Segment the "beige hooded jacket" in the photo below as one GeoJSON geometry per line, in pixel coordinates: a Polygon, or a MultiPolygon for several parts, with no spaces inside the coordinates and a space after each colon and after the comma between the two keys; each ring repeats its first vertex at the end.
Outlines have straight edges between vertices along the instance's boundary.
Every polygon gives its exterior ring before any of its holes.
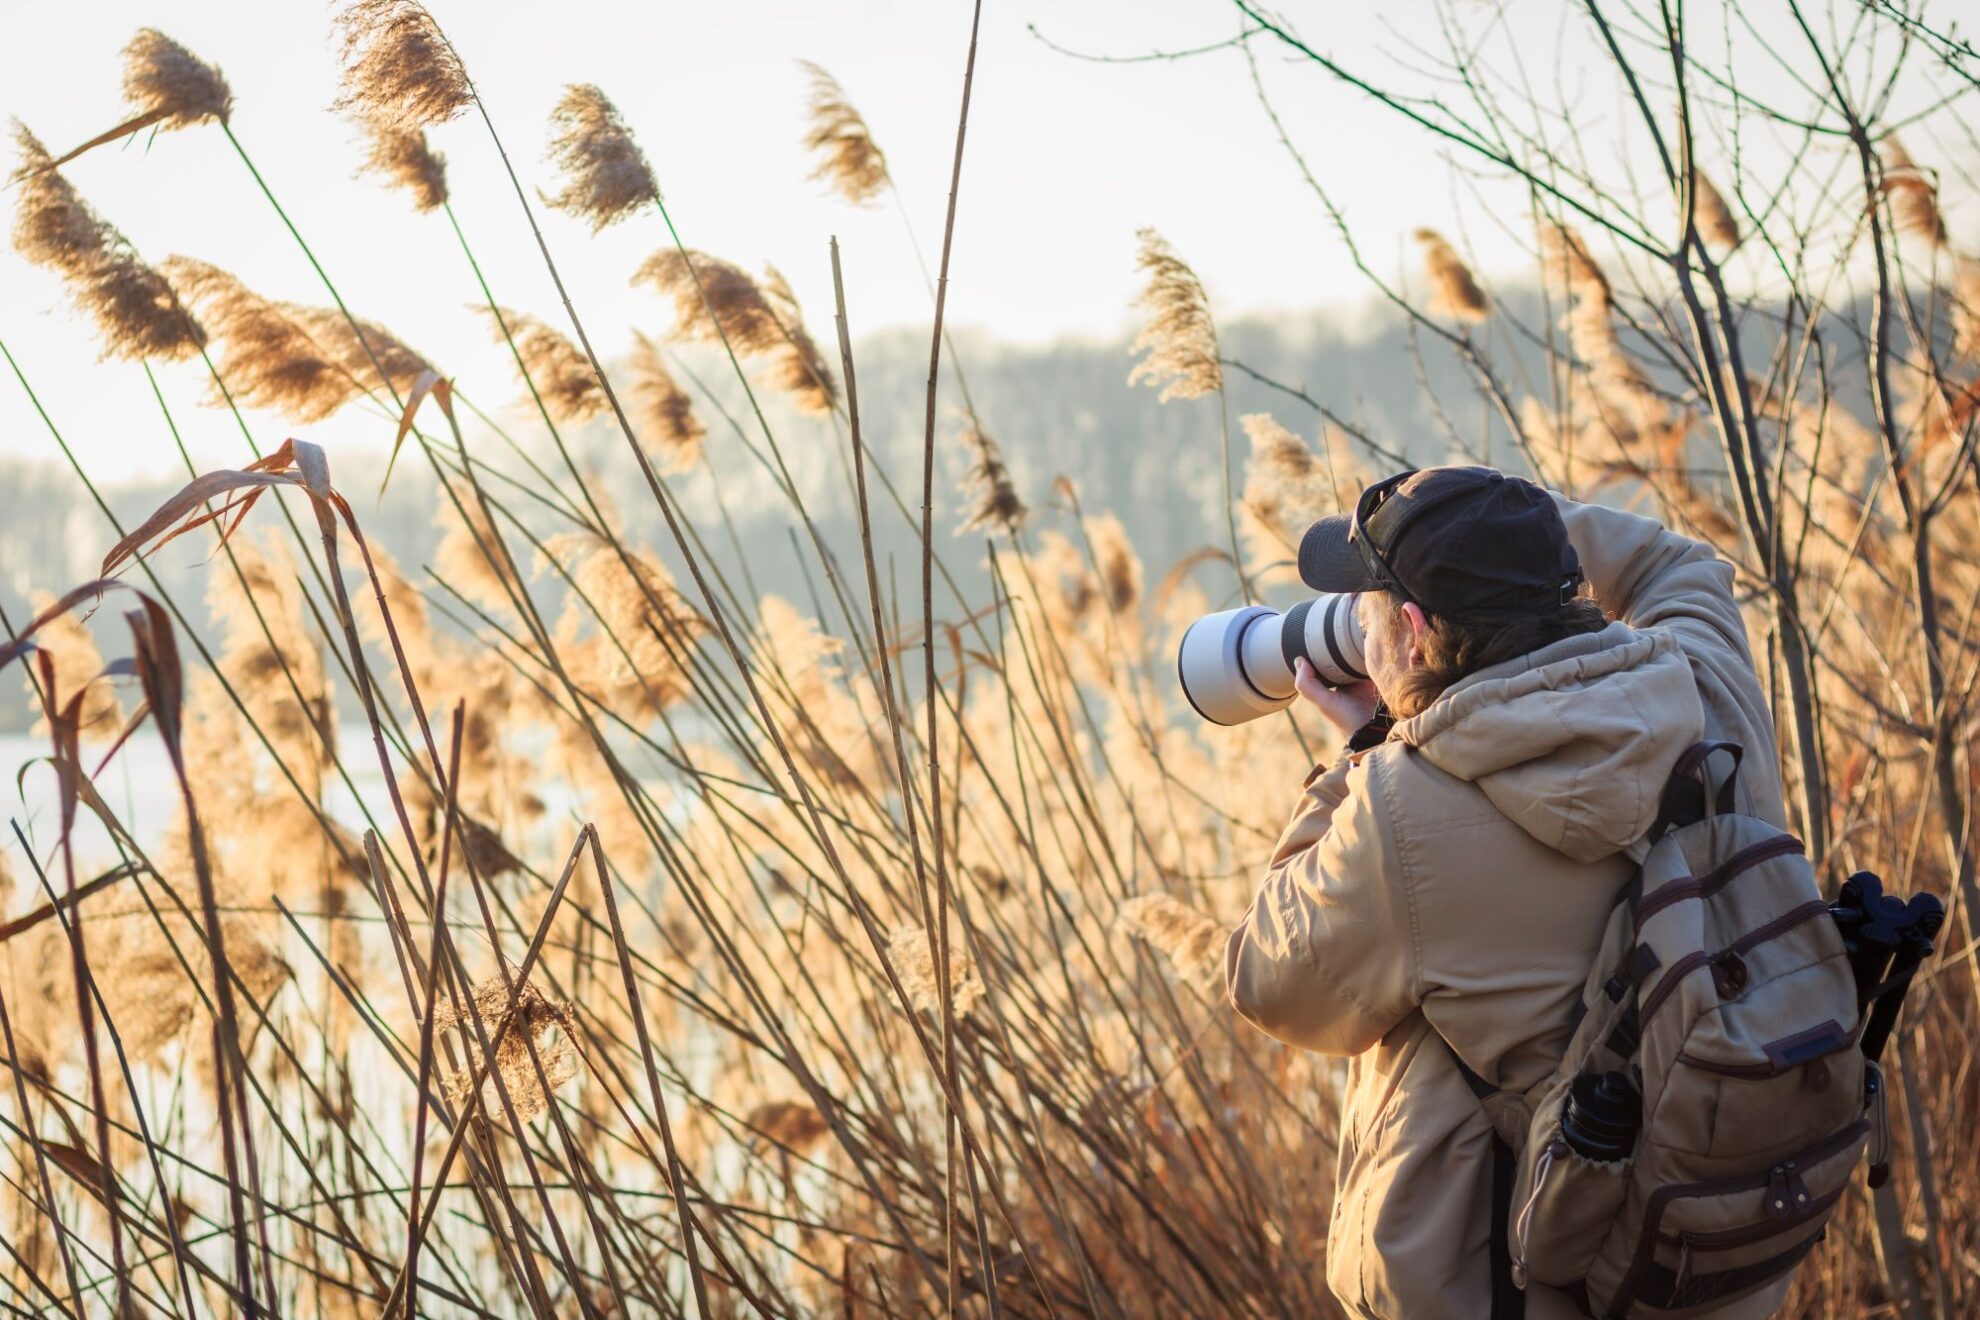
{"type": "MultiPolygon", "coordinates": [[[[1379,746],[1310,778],[1253,906],[1229,940],[1226,975],[1237,1012],[1281,1042],[1352,1058],[1326,1267],[1330,1287],[1350,1313],[1384,1318],[1488,1315],[1491,1127],[1450,1057],[1454,1048],[1474,1071],[1508,1090],[1524,1090],[1547,1076],[1566,1048],[1571,1013],[1611,909],[1634,869],[1626,850],[1648,831],[1672,762],[1700,737],[1732,739],[1746,746],[1739,809],[1784,824],[1773,727],[1733,594],[1734,571],[1710,550],[1639,516],[1563,501],[1559,504],[1595,598],[1617,621],[1463,679],[1379,746]]],[[[1535,1286],[1526,1307],[1533,1320],[1578,1314],[1564,1295],[1535,1286]]],[[[1765,1314],[1779,1298],[1778,1289],[1740,1303],[1737,1314],[1765,1314]]]]}

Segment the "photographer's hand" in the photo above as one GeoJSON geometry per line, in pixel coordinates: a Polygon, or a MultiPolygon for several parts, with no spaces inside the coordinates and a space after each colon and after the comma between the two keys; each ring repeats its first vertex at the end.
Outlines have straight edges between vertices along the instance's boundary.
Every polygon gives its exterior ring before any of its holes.
{"type": "Polygon", "coordinates": [[[1326,686],[1306,659],[1302,657],[1296,662],[1294,678],[1298,691],[1339,734],[1343,742],[1349,740],[1374,717],[1381,697],[1371,680],[1336,689],[1326,686]]]}

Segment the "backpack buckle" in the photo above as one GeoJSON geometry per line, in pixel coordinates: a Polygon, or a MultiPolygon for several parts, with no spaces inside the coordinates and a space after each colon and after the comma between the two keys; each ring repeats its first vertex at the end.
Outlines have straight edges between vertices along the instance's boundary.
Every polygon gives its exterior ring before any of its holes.
{"type": "Polygon", "coordinates": [[[1748,986],[1750,979],[1749,969],[1738,953],[1734,951],[1728,951],[1713,961],[1711,965],[1715,989],[1721,1001],[1737,999],[1748,986]]]}

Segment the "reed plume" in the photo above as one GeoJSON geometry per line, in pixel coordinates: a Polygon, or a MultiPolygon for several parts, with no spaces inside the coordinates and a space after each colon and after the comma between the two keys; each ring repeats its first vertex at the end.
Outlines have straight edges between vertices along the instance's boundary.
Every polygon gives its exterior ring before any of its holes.
{"type": "Polygon", "coordinates": [[[1108,607],[1115,615],[1129,615],[1139,603],[1143,588],[1143,570],[1124,526],[1114,514],[1099,514],[1087,519],[1087,533],[1093,553],[1097,578],[1108,607]]]}
{"type": "Polygon", "coordinates": [[[217,67],[202,60],[155,28],[145,28],[136,33],[125,48],[124,97],[143,122],[169,129],[189,127],[210,120],[227,123],[232,109],[232,91],[217,67]]]}
{"type": "Polygon", "coordinates": [[[809,61],[799,61],[812,81],[808,105],[809,122],[803,141],[804,148],[819,157],[811,178],[825,183],[846,200],[856,205],[874,205],[891,181],[885,157],[860,113],[851,105],[839,83],[822,67],[809,61]]]}
{"type": "MultiPolygon", "coordinates": [[[[914,1010],[939,1014],[941,1006],[940,982],[928,934],[921,927],[911,926],[896,930],[890,937],[887,948],[888,958],[914,1010]]],[[[986,994],[986,988],[977,971],[975,960],[960,939],[952,939],[949,951],[949,991],[954,1014],[958,1020],[967,1017],[986,994]]]]}
{"type": "Polygon", "coordinates": [[[1695,169],[1692,174],[1694,222],[1703,240],[1730,249],[1738,244],[1740,237],[1739,226],[1723,196],[1703,172],[1695,169]]]}
{"type": "MultiPolygon", "coordinates": [[[[67,613],[45,626],[36,639],[40,649],[54,660],[60,701],[66,702],[80,690],[85,692],[78,721],[84,741],[106,741],[115,737],[124,724],[124,711],[116,690],[103,676],[104,659],[87,627],[74,613],[67,613]]],[[[52,594],[38,589],[30,593],[30,606],[37,615],[54,602],[52,594]]],[[[34,667],[24,667],[23,684],[36,707],[41,703],[33,683],[34,667]]],[[[49,731],[44,717],[32,729],[35,736],[46,736],[49,731]]],[[[0,892],[4,892],[4,875],[0,875],[0,892]]]]}
{"type": "Polygon", "coordinates": [[[1221,982],[1228,929],[1214,918],[1182,900],[1167,894],[1147,894],[1128,899],[1119,909],[1119,924],[1129,933],[1167,957],[1187,981],[1200,986],[1212,986],[1221,982]]]}
{"type": "Polygon", "coordinates": [[[140,258],[126,237],[94,211],[57,169],[43,145],[17,120],[14,127],[22,162],[16,174],[14,245],[24,258],[59,274],[73,303],[95,322],[106,358],[178,360],[195,354],[206,344],[206,332],[182,304],[169,282],[140,258]]]}
{"type": "Polygon", "coordinates": [[[559,423],[578,423],[600,414],[609,405],[600,381],[588,358],[559,331],[537,318],[505,308],[482,307],[477,309],[485,315],[498,342],[504,339],[504,325],[520,360],[520,367],[552,418],[559,423]]]}
{"type": "Polygon", "coordinates": [[[1601,422],[1612,440],[1625,445],[1664,427],[1669,410],[1641,369],[1624,349],[1614,322],[1613,288],[1578,233],[1565,225],[1543,224],[1540,235],[1544,277],[1560,282],[1572,304],[1564,319],[1572,352],[1586,373],[1586,383],[1601,422]]]}
{"type": "Polygon", "coordinates": [[[339,309],[303,306],[264,298],[218,267],[185,257],[171,257],[160,267],[177,293],[197,310],[223,349],[220,373],[236,401],[276,410],[294,422],[320,421],[368,390],[389,384],[404,394],[430,365],[425,359],[375,322],[359,319],[355,327],[339,309]]]}
{"type": "Polygon", "coordinates": [[[411,132],[454,119],[473,102],[473,90],[461,61],[428,11],[415,0],[351,0],[333,16],[343,67],[340,92],[333,107],[377,128],[411,132]]]}
{"type": "Polygon", "coordinates": [[[1924,238],[1932,247],[1944,247],[1947,241],[1947,233],[1938,204],[1938,188],[1935,176],[1917,165],[1896,137],[1892,135],[1884,138],[1878,146],[1883,175],[1881,186],[1890,203],[1893,219],[1898,231],[1924,238]]]}
{"type": "Polygon", "coordinates": [[[792,392],[801,410],[815,413],[829,411],[837,400],[837,387],[816,346],[799,322],[795,300],[773,270],[770,282],[774,297],[738,266],[698,251],[669,248],[655,252],[634,274],[633,283],[648,283],[673,301],[676,340],[727,343],[738,355],[772,355],[772,385],[792,392]]]}
{"type": "Polygon", "coordinates": [[[777,267],[766,265],[763,286],[783,341],[771,349],[773,363],[769,380],[773,386],[790,393],[801,411],[818,416],[829,412],[838,404],[837,384],[818,348],[804,327],[801,307],[787,281],[777,267]]]}
{"type": "Polygon", "coordinates": [[[587,84],[572,84],[552,112],[549,158],[566,179],[562,190],[543,196],[552,207],[588,220],[595,233],[646,204],[660,200],[658,186],[651,169],[619,113],[598,87],[587,84]]]}
{"type": "Polygon", "coordinates": [[[423,130],[384,125],[366,124],[370,147],[361,171],[380,175],[390,185],[406,189],[411,195],[415,209],[422,212],[442,207],[449,199],[444,156],[432,150],[423,130]]]}
{"type": "Polygon", "coordinates": [[[645,335],[636,333],[630,365],[633,379],[633,398],[647,441],[659,450],[663,469],[674,473],[687,470],[702,459],[706,429],[695,413],[691,397],[677,385],[657,347],[645,335]]]}
{"type": "Polygon", "coordinates": [[[1421,228],[1413,235],[1423,249],[1423,255],[1432,290],[1430,308],[1432,314],[1473,323],[1483,322],[1489,314],[1489,303],[1476,283],[1470,270],[1446,240],[1435,229],[1421,228]]]}
{"type": "Polygon", "coordinates": [[[1153,228],[1138,230],[1139,252],[1137,265],[1149,278],[1135,303],[1147,311],[1150,319],[1132,344],[1132,353],[1146,354],[1130,373],[1129,384],[1145,382],[1160,386],[1159,401],[1166,402],[1173,398],[1192,399],[1222,389],[1223,379],[1217,337],[1206,294],[1194,271],[1153,228]]]}
{"type": "MultiPolygon", "coordinates": [[[[539,1079],[530,1055],[532,1044],[545,1081],[553,1091],[575,1078],[580,1060],[573,1042],[577,1034],[568,1006],[548,999],[533,983],[523,983],[513,1010],[509,1006],[510,988],[498,975],[476,983],[472,990],[474,1010],[443,1003],[434,1014],[435,1029],[462,1028],[468,1058],[479,1063],[484,1057],[472,1021],[478,1016],[489,1041],[494,1041],[503,1024],[513,1021],[494,1051],[494,1059],[483,1083],[483,1105],[490,1116],[503,1114],[497,1083],[506,1091],[520,1121],[527,1121],[546,1109],[550,1099],[539,1079]]],[[[456,1104],[466,1102],[473,1079],[471,1065],[451,1076],[447,1087],[456,1104]]]]}
{"type": "Polygon", "coordinates": [[[830,1129],[824,1118],[814,1106],[803,1101],[779,1100],[760,1104],[750,1111],[744,1122],[766,1140],[801,1155],[810,1153],[829,1135],[830,1129]]]}
{"type": "Polygon", "coordinates": [[[988,528],[996,528],[1015,533],[1028,515],[1028,509],[1017,492],[999,444],[973,420],[965,426],[961,439],[973,460],[963,479],[971,501],[957,530],[958,535],[988,528]]]}

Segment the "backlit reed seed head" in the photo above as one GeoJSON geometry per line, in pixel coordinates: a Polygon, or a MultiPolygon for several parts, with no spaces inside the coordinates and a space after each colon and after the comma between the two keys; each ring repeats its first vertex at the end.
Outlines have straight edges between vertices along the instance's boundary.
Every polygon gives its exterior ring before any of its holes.
{"type": "Polygon", "coordinates": [[[656,252],[634,272],[633,283],[650,283],[657,291],[672,298],[676,340],[716,342],[724,337],[741,353],[766,352],[782,341],[778,320],[758,283],[738,266],[698,251],[668,248],[656,252]]]}
{"type": "Polygon", "coordinates": [[[51,158],[32,133],[16,121],[15,134],[22,160],[17,176],[14,246],[27,260],[59,273],[73,302],[96,323],[106,358],[177,360],[193,355],[206,343],[205,331],[186,309],[167,280],[140,259],[124,236],[94,211],[59,171],[49,167],[51,158]]]}
{"type": "Polygon", "coordinates": [[[802,144],[819,159],[810,178],[826,183],[844,199],[856,205],[873,205],[890,181],[886,160],[860,113],[849,102],[840,84],[821,67],[808,61],[800,61],[812,80],[808,108],[809,122],[802,144]]]}
{"type": "Polygon", "coordinates": [[[1255,575],[1288,576],[1296,553],[1297,539],[1311,522],[1329,512],[1335,505],[1334,483],[1318,455],[1268,413],[1248,414],[1239,419],[1251,446],[1242,498],[1247,553],[1255,575]]]}
{"type": "Polygon", "coordinates": [[[332,19],[338,33],[343,69],[341,91],[333,106],[371,125],[411,132],[454,119],[472,103],[472,89],[460,60],[429,13],[416,0],[350,0],[332,19]]]}
{"type": "Polygon", "coordinates": [[[245,538],[234,539],[231,565],[239,570],[214,573],[209,581],[208,602],[225,638],[217,665],[283,762],[293,770],[329,763],[334,753],[334,704],[328,688],[320,644],[304,623],[306,608],[292,560],[278,541],[267,554],[245,538]]]}
{"type": "MultiPolygon", "coordinates": [[[[107,1008],[118,1027],[121,1042],[134,1059],[152,1060],[205,1018],[205,1004],[198,986],[212,986],[211,960],[204,932],[175,913],[164,918],[172,939],[142,912],[99,926],[91,939],[104,942],[91,950],[93,963],[116,968],[116,975],[101,978],[107,1008]],[[189,978],[180,956],[191,966],[193,977],[189,978]]],[[[222,920],[221,935],[226,964],[255,1002],[263,1007],[294,976],[293,970],[261,936],[252,920],[234,918],[222,920]]]]}
{"type": "Polygon", "coordinates": [[[1476,283],[1469,269],[1446,240],[1434,230],[1425,228],[1416,231],[1414,237],[1421,246],[1431,289],[1430,309],[1433,314],[1456,320],[1477,323],[1486,320],[1489,313],[1489,303],[1476,283]]]}
{"type": "Polygon", "coordinates": [[[1222,924],[1186,902],[1166,894],[1148,894],[1129,899],[1119,909],[1119,924],[1129,933],[1167,957],[1185,979],[1198,985],[1214,985],[1223,978],[1223,958],[1228,932],[1222,924]]]}
{"type": "Polygon", "coordinates": [[[453,483],[455,499],[442,497],[436,501],[435,524],[443,533],[433,559],[434,574],[444,583],[482,606],[505,612],[511,609],[510,587],[520,592],[512,562],[474,491],[463,483],[453,483]]]}
{"type": "Polygon", "coordinates": [[[821,1112],[804,1101],[782,1100],[764,1103],[751,1110],[745,1120],[746,1124],[760,1134],[763,1139],[801,1155],[807,1154],[818,1146],[831,1131],[821,1112]]]}
{"type": "Polygon", "coordinates": [[[1087,535],[1091,544],[1098,580],[1108,606],[1115,615],[1131,613],[1140,600],[1143,588],[1143,569],[1126,531],[1117,517],[1111,514],[1100,514],[1087,519],[1087,535]]]}
{"type": "Polygon", "coordinates": [[[1553,281],[1570,296],[1588,302],[1599,302],[1605,309],[1612,300],[1611,288],[1606,276],[1591,255],[1579,233],[1569,226],[1545,222],[1540,229],[1540,249],[1543,277],[1553,281]]]}
{"type": "Polygon", "coordinates": [[[657,183],[650,167],[615,107],[595,85],[571,84],[552,113],[549,158],[565,179],[564,187],[556,194],[544,194],[544,200],[555,208],[588,220],[596,232],[660,197],[657,183]]]}
{"type": "Polygon", "coordinates": [[[706,430],[694,411],[691,397],[678,386],[657,347],[644,335],[636,334],[631,360],[633,403],[647,443],[659,451],[662,469],[672,472],[684,471],[701,460],[706,430]]]}
{"type": "Polygon", "coordinates": [[[786,278],[775,266],[766,264],[762,286],[784,341],[772,350],[773,364],[769,379],[772,386],[790,392],[801,411],[818,416],[830,412],[838,402],[836,381],[803,323],[802,309],[786,278]]]}
{"type": "Polygon", "coordinates": [[[304,306],[266,299],[217,267],[185,257],[168,258],[160,267],[177,293],[197,310],[224,351],[219,371],[235,401],[276,410],[294,422],[320,421],[369,389],[383,389],[386,379],[403,394],[430,364],[377,323],[359,319],[355,326],[339,309],[304,306]]]}
{"type": "Polygon", "coordinates": [[[1971,360],[1980,360],[1980,260],[1964,257],[1958,259],[1955,272],[1953,322],[1955,334],[1954,350],[1971,360]]]}
{"type": "Polygon", "coordinates": [[[366,125],[370,146],[362,171],[380,175],[388,184],[406,189],[412,198],[415,209],[422,212],[435,209],[445,204],[449,199],[444,156],[432,150],[423,130],[379,125],[366,125]]]}
{"type": "Polygon", "coordinates": [[[1152,227],[1138,230],[1139,252],[1137,265],[1147,276],[1147,283],[1135,302],[1150,316],[1130,351],[1144,355],[1129,374],[1129,384],[1144,382],[1160,386],[1159,401],[1196,398],[1223,388],[1223,377],[1215,328],[1206,294],[1195,273],[1152,227]]]}
{"type": "Polygon", "coordinates": [[[549,1100],[531,1058],[531,1044],[549,1087],[556,1090],[579,1073],[578,1057],[573,1042],[577,1034],[567,1006],[550,1000],[532,984],[524,983],[513,1010],[509,1008],[510,987],[498,975],[473,986],[473,1010],[443,1002],[433,1017],[436,1028],[462,1027],[469,1064],[449,1078],[448,1090],[456,1103],[466,1102],[474,1068],[483,1065],[482,1040],[472,1023],[477,1015],[488,1041],[494,1041],[504,1022],[514,1019],[494,1052],[494,1063],[484,1079],[482,1098],[486,1113],[495,1118],[503,1115],[497,1077],[522,1122],[545,1110],[549,1100]]]}
{"type": "Polygon", "coordinates": [[[817,348],[799,320],[797,304],[774,269],[767,280],[770,292],[737,266],[701,252],[664,249],[653,254],[634,274],[633,283],[647,283],[672,299],[675,323],[673,337],[681,341],[726,342],[739,355],[767,354],[773,357],[770,384],[791,393],[802,411],[822,414],[837,404],[837,385],[817,348]]]}
{"type": "Polygon", "coordinates": [[[1694,170],[1692,175],[1693,183],[1693,219],[1700,235],[1705,241],[1726,248],[1731,248],[1739,243],[1740,233],[1738,224],[1722,194],[1702,172],[1694,170]]]}
{"type": "Polygon", "coordinates": [[[124,49],[125,63],[123,81],[124,96],[139,121],[169,129],[188,127],[212,119],[226,124],[232,109],[232,92],[218,68],[201,60],[157,29],[147,28],[139,30],[124,49]]]}
{"type": "MultiPolygon", "coordinates": [[[[919,927],[904,927],[894,932],[888,941],[887,956],[915,1010],[940,1014],[941,1009],[940,981],[932,948],[927,933],[919,927]]],[[[968,1016],[987,991],[977,972],[975,961],[961,938],[952,937],[949,950],[949,986],[954,1015],[959,1019],[968,1016]]]]}
{"type": "Polygon", "coordinates": [[[1889,199],[1894,222],[1899,232],[1922,237],[1935,247],[1945,246],[1947,234],[1938,204],[1938,184],[1933,174],[1918,167],[1895,136],[1889,136],[1878,145],[1883,172],[1882,188],[1889,199]]]}
{"type": "Polygon", "coordinates": [[[1018,494],[998,443],[973,420],[963,431],[962,442],[973,458],[965,477],[965,488],[970,497],[970,505],[957,531],[958,536],[986,528],[1016,532],[1028,515],[1028,509],[1018,494]]]}
{"type": "Polygon", "coordinates": [[[567,338],[542,320],[505,308],[498,311],[487,307],[478,309],[487,317],[496,340],[501,343],[505,323],[522,368],[552,418],[559,423],[578,423],[604,412],[608,402],[597,374],[587,357],[567,338]]]}
{"type": "MultiPolygon", "coordinates": [[[[125,716],[117,692],[108,680],[96,681],[104,668],[103,658],[87,626],[71,611],[43,626],[36,638],[37,647],[55,660],[59,699],[65,703],[87,684],[79,721],[81,737],[86,741],[112,740],[122,728],[125,716]]],[[[30,701],[39,711],[41,699],[34,684],[38,679],[38,665],[23,665],[23,685],[30,701]]],[[[55,602],[53,595],[38,589],[30,594],[31,612],[37,615],[55,602]]],[[[33,730],[35,737],[48,734],[46,718],[38,720],[33,730]]],[[[0,896],[6,892],[4,873],[0,873],[0,896]]]]}

